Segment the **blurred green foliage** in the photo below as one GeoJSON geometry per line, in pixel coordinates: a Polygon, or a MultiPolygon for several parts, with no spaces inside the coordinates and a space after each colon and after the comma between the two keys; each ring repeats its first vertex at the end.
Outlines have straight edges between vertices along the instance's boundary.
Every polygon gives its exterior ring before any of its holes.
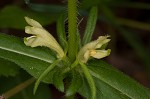
{"type": "Polygon", "coordinates": [[[14,76],[19,73],[19,67],[15,64],[14,63],[4,59],[0,58],[0,78],[2,76],[6,76],[6,77],[10,76],[14,76]]]}
{"type": "Polygon", "coordinates": [[[20,29],[24,29],[24,28],[27,24],[25,23],[24,18],[26,16],[31,17],[41,22],[42,25],[47,25],[51,23],[55,22],[58,16],[57,14],[50,14],[44,13],[40,13],[33,11],[32,11],[28,9],[25,10],[17,6],[11,5],[12,6],[7,6],[3,8],[0,12],[0,27],[3,28],[11,28],[20,29]]]}
{"type": "MultiPolygon", "coordinates": [[[[28,86],[28,87],[24,89],[19,93],[18,93],[10,98],[8,99],[42,99],[44,96],[44,99],[51,99],[51,93],[49,87],[48,89],[48,85],[44,84],[40,84],[42,85],[40,86],[36,95],[33,95],[33,84],[35,83],[32,83],[32,84],[28,86]]],[[[15,87],[16,86],[17,86],[22,83],[26,80],[32,77],[24,71],[22,69],[19,74],[14,77],[10,77],[6,78],[7,77],[1,77],[0,80],[0,93],[6,92],[11,89],[15,87]]]]}

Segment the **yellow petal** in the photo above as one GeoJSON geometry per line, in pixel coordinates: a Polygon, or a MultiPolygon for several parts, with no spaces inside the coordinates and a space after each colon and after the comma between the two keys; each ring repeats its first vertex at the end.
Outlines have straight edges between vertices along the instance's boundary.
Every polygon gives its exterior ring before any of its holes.
{"type": "Polygon", "coordinates": [[[83,59],[79,59],[84,63],[86,63],[88,60],[90,56],[89,52],[91,51],[87,50],[84,55],[85,56],[81,58],[83,59]]]}
{"type": "Polygon", "coordinates": [[[90,52],[90,56],[95,57],[93,58],[99,59],[103,58],[109,55],[110,55],[111,50],[109,49],[107,50],[95,50],[95,52],[90,52]]]}
{"type": "Polygon", "coordinates": [[[107,38],[111,36],[100,36],[97,40],[97,45],[96,43],[95,49],[103,47],[101,46],[109,42],[111,40],[107,38]]]}
{"type": "Polygon", "coordinates": [[[34,27],[42,28],[42,25],[38,22],[28,17],[25,17],[26,22],[30,25],[34,27]]]}

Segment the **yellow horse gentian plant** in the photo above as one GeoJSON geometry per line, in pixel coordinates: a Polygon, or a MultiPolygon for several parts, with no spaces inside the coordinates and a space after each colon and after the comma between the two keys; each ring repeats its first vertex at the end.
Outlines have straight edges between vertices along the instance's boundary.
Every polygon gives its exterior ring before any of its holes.
{"type": "MultiPolygon", "coordinates": [[[[44,29],[40,23],[28,17],[25,17],[26,22],[31,26],[25,26],[25,32],[28,34],[32,34],[32,36],[24,38],[24,42],[26,45],[27,46],[35,47],[40,46],[44,46],[49,48],[56,52],[56,55],[58,59],[53,62],[40,76],[36,82],[35,85],[34,89],[34,93],[35,93],[40,82],[48,73],[49,72],[61,61],[64,61],[64,59],[67,59],[67,61],[69,61],[65,53],[62,48],[56,40],[49,32],[44,29]]],[[[92,41],[84,45],[79,51],[77,55],[76,60],[71,66],[72,67],[67,67],[67,72],[74,68],[75,67],[79,64],[83,70],[83,74],[84,73],[91,88],[92,92],[92,99],[96,96],[96,89],[95,84],[91,75],[86,66],[87,61],[92,57],[98,59],[100,59],[109,55],[111,51],[110,49],[106,50],[103,47],[103,45],[107,44],[110,41],[109,36],[101,36],[96,40],[92,41]]]]}

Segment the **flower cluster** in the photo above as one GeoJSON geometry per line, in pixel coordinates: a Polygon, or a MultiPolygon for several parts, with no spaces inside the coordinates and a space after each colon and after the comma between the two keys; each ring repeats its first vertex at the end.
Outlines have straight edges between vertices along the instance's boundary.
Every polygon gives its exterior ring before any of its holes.
{"type": "MultiPolygon", "coordinates": [[[[57,54],[58,58],[61,58],[65,56],[65,54],[63,50],[59,44],[52,35],[41,26],[41,24],[34,20],[29,18],[30,17],[25,17],[26,22],[31,26],[26,26],[25,28],[25,32],[28,34],[32,34],[33,36],[28,37],[24,39],[24,43],[28,46],[34,47],[41,46],[45,46],[53,50],[58,53],[57,54]]],[[[111,40],[107,38],[110,36],[101,36],[96,40],[91,42],[83,46],[80,50],[78,54],[78,60],[84,63],[86,63],[90,57],[97,58],[95,59],[100,59],[109,55],[111,51],[112,50],[108,49],[106,50],[101,47],[106,44],[111,40]]]]}

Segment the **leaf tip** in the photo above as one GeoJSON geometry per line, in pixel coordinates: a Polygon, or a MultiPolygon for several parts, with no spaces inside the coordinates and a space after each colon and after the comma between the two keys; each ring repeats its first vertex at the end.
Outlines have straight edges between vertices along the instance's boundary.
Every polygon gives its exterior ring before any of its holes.
{"type": "Polygon", "coordinates": [[[36,92],[39,85],[40,81],[37,80],[35,83],[33,91],[34,96],[36,92]]]}

